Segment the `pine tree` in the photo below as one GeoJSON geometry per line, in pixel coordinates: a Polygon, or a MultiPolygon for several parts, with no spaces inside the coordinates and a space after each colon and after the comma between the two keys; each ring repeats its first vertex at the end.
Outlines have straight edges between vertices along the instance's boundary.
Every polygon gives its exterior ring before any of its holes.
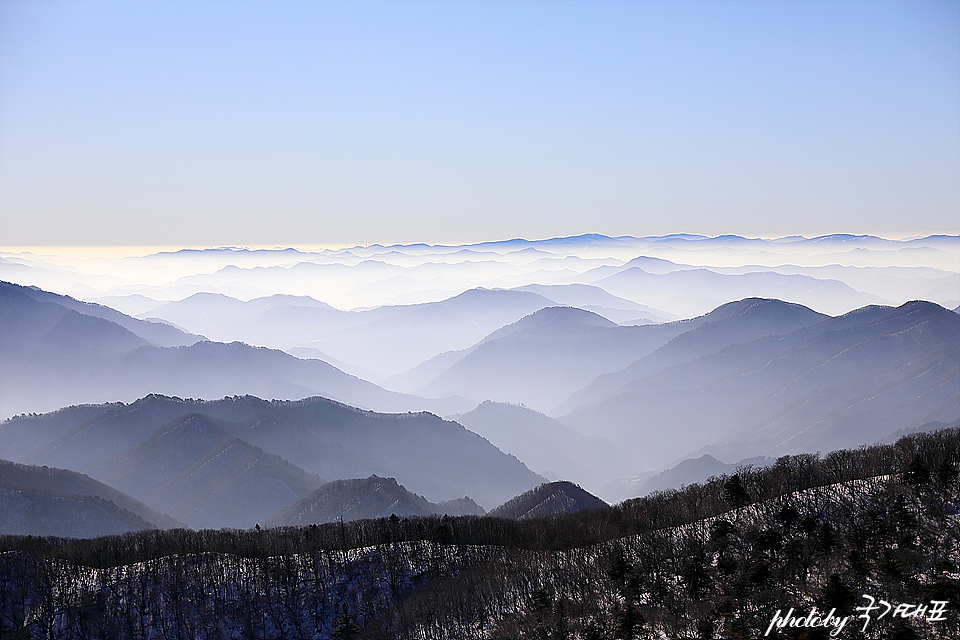
{"type": "Polygon", "coordinates": [[[360,629],[354,620],[353,615],[350,613],[348,605],[344,603],[340,612],[334,621],[332,638],[336,640],[352,640],[358,637],[360,629]]]}

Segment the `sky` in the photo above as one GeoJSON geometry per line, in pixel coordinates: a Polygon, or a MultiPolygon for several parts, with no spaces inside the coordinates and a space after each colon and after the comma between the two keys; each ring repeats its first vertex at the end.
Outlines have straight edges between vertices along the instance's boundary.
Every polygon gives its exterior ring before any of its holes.
{"type": "Polygon", "coordinates": [[[76,1],[0,1],[0,246],[284,246],[427,242],[452,243],[593,233],[645,236],[680,232],[768,237],[865,232],[890,238],[960,233],[960,1],[892,2],[681,2],[533,2],[76,1]]]}

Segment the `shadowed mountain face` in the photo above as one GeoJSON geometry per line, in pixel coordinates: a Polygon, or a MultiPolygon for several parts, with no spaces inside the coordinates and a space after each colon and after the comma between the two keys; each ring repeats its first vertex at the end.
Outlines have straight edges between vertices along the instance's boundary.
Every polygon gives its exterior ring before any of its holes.
{"type": "MultiPolygon", "coordinates": [[[[437,502],[467,496],[490,507],[544,481],[515,458],[505,455],[480,436],[431,414],[376,414],[317,397],[295,402],[267,401],[248,396],[205,402],[150,395],[131,404],[103,405],[99,412],[74,407],[42,416],[13,418],[0,426],[0,439],[4,444],[4,455],[17,461],[53,465],[83,471],[146,500],[170,499],[171,514],[186,505],[196,491],[210,494],[223,484],[237,496],[256,478],[265,477],[284,482],[297,500],[310,491],[309,482],[284,465],[288,463],[323,478],[357,478],[373,474],[396,477],[404,486],[437,502]],[[266,453],[282,457],[282,461],[264,457],[266,453]]],[[[267,519],[295,500],[290,498],[261,520],[267,519]]],[[[283,501],[277,493],[271,504],[283,501]]]]}
{"type": "Polygon", "coordinates": [[[645,368],[642,362],[631,367],[648,375],[631,379],[593,404],[582,406],[563,417],[564,421],[582,430],[593,429],[598,433],[642,453],[646,459],[671,459],[701,448],[729,459],[832,449],[874,442],[896,430],[936,420],[952,423],[960,414],[960,317],[932,303],[912,302],[897,308],[869,307],[784,334],[732,345],[728,339],[711,346],[712,353],[680,362],[668,352],[681,346],[669,345],[653,357],[670,362],[673,366],[645,368]]]}
{"type": "MultiPolygon", "coordinates": [[[[219,398],[228,395],[251,393],[273,398],[301,398],[321,393],[355,405],[398,411],[423,408],[431,403],[382,389],[319,360],[301,360],[280,351],[234,343],[228,344],[204,341],[181,347],[159,347],[112,321],[74,311],[55,301],[37,301],[41,294],[17,285],[1,284],[0,289],[0,358],[4,362],[0,372],[0,415],[11,415],[18,412],[49,410],[79,402],[129,401],[149,393],[165,393],[187,397],[219,398]]],[[[104,309],[96,305],[87,305],[94,310],[104,309]]],[[[85,303],[71,302],[81,309],[85,303]]]]}
{"type": "Polygon", "coordinates": [[[322,483],[319,478],[232,435],[224,424],[200,414],[189,414],[152,433],[148,439],[97,469],[96,474],[107,482],[176,517],[192,528],[248,528],[275,516],[282,508],[303,497],[322,483]]]}
{"type": "MultiPolygon", "coordinates": [[[[4,416],[17,411],[55,408],[102,391],[97,384],[89,384],[89,375],[97,377],[97,372],[115,368],[125,353],[149,346],[149,342],[117,324],[103,319],[78,313],[54,302],[38,301],[28,294],[25,288],[1,283],[0,288],[0,358],[4,365],[0,368],[0,411],[4,416]]],[[[105,400],[109,392],[104,391],[102,396],[105,400]]]]}
{"type": "Polygon", "coordinates": [[[111,502],[92,496],[62,496],[19,489],[10,489],[0,486],[0,512],[3,516],[0,526],[0,535],[33,535],[80,538],[90,538],[155,528],[151,523],[131,513],[118,508],[111,502]]]}
{"type": "Polygon", "coordinates": [[[408,491],[394,479],[372,476],[366,479],[338,480],[324,485],[300,501],[290,506],[272,521],[268,522],[267,526],[298,526],[331,522],[384,518],[392,516],[404,517],[436,515],[482,515],[484,510],[467,498],[463,498],[450,505],[449,511],[444,504],[433,504],[421,496],[408,491]]]}
{"type": "Polygon", "coordinates": [[[697,319],[695,325],[649,355],[614,373],[602,375],[553,409],[552,413],[560,415],[601,400],[631,382],[640,380],[675,365],[717,352],[731,345],[751,342],[764,337],[787,334],[800,328],[818,324],[830,318],[799,305],[768,299],[751,298],[726,304],[697,319]]]}
{"type": "Polygon", "coordinates": [[[595,509],[609,507],[606,503],[571,482],[562,481],[544,484],[517,497],[490,511],[489,516],[520,520],[551,516],[579,511],[585,509],[595,509]]]}
{"type": "Polygon", "coordinates": [[[68,470],[17,464],[0,459],[0,535],[39,535],[81,537],[94,537],[158,527],[169,528],[183,526],[180,522],[145,505],[113,488],[84,475],[68,470]]]}
{"type": "Polygon", "coordinates": [[[95,357],[107,357],[150,344],[147,340],[111,321],[77,312],[56,302],[37,300],[32,289],[0,282],[0,323],[4,330],[0,336],[0,346],[5,363],[14,363],[22,360],[46,358],[54,358],[60,356],[79,358],[83,352],[95,357]]]}

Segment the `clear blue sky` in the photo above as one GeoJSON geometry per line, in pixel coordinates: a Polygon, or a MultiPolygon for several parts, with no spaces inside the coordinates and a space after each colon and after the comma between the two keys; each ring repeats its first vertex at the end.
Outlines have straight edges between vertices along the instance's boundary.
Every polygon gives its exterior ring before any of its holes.
{"type": "Polygon", "coordinates": [[[588,232],[640,235],[680,232],[766,236],[846,232],[896,236],[960,232],[960,2],[778,2],[374,2],[120,2],[0,0],[0,245],[275,245],[487,240],[519,236],[538,238],[588,232]]]}

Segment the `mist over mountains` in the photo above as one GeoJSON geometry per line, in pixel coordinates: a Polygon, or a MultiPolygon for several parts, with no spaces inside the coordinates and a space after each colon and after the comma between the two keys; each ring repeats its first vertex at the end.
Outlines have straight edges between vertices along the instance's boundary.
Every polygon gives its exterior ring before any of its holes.
{"type": "MultiPolygon", "coordinates": [[[[935,420],[954,421],[960,406],[960,316],[931,303],[915,302],[896,308],[872,307],[793,330],[773,330],[765,337],[742,343],[712,342],[711,353],[696,357],[672,356],[684,347],[680,337],[647,362],[641,361],[572,399],[566,406],[579,405],[562,418],[579,429],[588,424],[600,428],[598,435],[632,440],[634,446],[670,458],[691,451],[693,443],[712,439],[710,451],[721,453],[723,458],[829,450],[878,440],[908,423],[914,425],[935,420]],[[601,387],[616,388],[604,395],[601,387]]],[[[784,303],[765,300],[759,309],[784,303]]]]}
{"type": "MultiPolygon", "coordinates": [[[[729,276],[752,273],[803,274],[810,276],[810,298],[802,300],[743,287],[726,300],[705,291],[694,292],[704,300],[693,313],[680,313],[658,303],[659,293],[634,302],[681,317],[702,314],[726,302],[750,296],[777,297],[832,314],[851,310],[869,302],[852,302],[843,309],[820,308],[817,299],[837,305],[837,281],[876,299],[872,302],[895,305],[941,292],[945,297],[930,299],[951,309],[960,303],[958,236],[935,236],[906,240],[840,234],[815,238],[790,237],[770,240],[732,236],[709,237],[684,234],[654,237],[612,237],[592,234],[545,240],[511,240],[455,246],[425,245],[364,246],[321,250],[225,248],[166,252],[123,258],[89,258],[4,251],[0,255],[0,271],[4,279],[87,300],[111,297],[112,307],[134,316],[143,313],[144,297],[161,302],[182,300],[196,293],[218,293],[245,300],[276,295],[308,296],[334,307],[347,310],[378,306],[440,301],[473,288],[512,288],[530,285],[589,284],[635,267],[656,276],[698,269],[729,276]],[[128,296],[137,310],[125,309],[117,297],[128,296]],[[820,285],[831,289],[821,294],[815,293],[820,285]]],[[[743,282],[740,277],[718,281],[743,282]]]]}
{"type": "MultiPolygon", "coordinates": [[[[119,400],[130,401],[153,392],[190,397],[214,398],[247,393],[271,398],[294,399],[320,394],[358,406],[390,411],[430,409],[441,411],[465,407],[462,403],[432,403],[386,390],[317,359],[300,359],[278,350],[251,346],[242,342],[223,343],[209,341],[196,336],[189,346],[162,346],[114,322],[75,311],[57,302],[36,300],[29,288],[0,282],[0,323],[5,328],[0,343],[0,356],[5,364],[0,372],[0,385],[4,390],[0,404],[4,416],[26,411],[44,411],[75,403],[94,403],[119,400]]],[[[141,323],[151,329],[155,323],[141,323]]]]}
{"type": "Polygon", "coordinates": [[[960,305],[960,236],[895,241],[861,235],[769,240],[679,235],[651,238],[585,236],[537,241],[516,240],[459,246],[376,246],[320,251],[227,249],[187,250],[126,258],[89,259],[4,252],[0,259],[0,459],[82,473],[163,517],[123,516],[115,526],[97,502],[57,490],[42,498],[21,492],[18,505],[70,500],[75,513],[95,505],[104,528],[177,521],[194,528],[301,522],[307,513],[387,517],[391,508],[415,515],[487,511],[547,481],[570,481],[610,502],[715,468],[719,473],[746,459],[772,460],[781,455],[856,447],[932,424],[951,425],[960,420],[960,315],[951,310],[960,305]]]}

